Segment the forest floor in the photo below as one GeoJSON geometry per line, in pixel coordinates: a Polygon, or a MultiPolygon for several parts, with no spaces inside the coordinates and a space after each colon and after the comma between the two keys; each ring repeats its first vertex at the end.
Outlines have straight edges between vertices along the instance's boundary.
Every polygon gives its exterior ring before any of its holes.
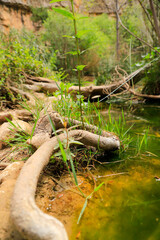
{"type": "MultiPolygon", "coordinates": [[[[52,170],[52,165],[48,165],[43,171],[39,180],[36,195],[36,203],[41,210],[46,213],[55,217],[61,221],[64,225],[66,229],[69,237],[72,233],[72,226],[77,219],[75,216],[76,212],[80,213],[84,203],[84,199],[78,191],[67,171],[66,171],[60,176],[54,176],[54,172],[52,170]]],[[[23,149],[18,149],[13,152],[13,148],[7,145],[3,145],[2,141],[0,141],[0,208],[0,217],[1,221],[0,228],[0,240],[24,240],[24,239],[15,228],[10,215],[10,205],[11,199],[16,181],[25,161],[29,156],[28,151],[23,149]]],[[[33,123],[30,124],[31,116],[26,114],[26,110],[25,112],[24,109],[17,109],[13,110],[7,109],[3,109],[5,110],[0,112],[1,118],[2,119],[5,114],[9,114],[14,118],[11,120],[19,121],[25,125],[24,128],[29,124],[32,129],[33,123]]],[[[83,176],[77,176],[80,186],[84,193],[87,195],[92,192],[93,187],[87,175],[85,177],[84,173],[83,176]]],[[[0,132],[1,138],[6,135],[11,136],[12,134],[11,130],[4,132],[7,130],[3,126],[8,123],[4,119],[4,124],[1,120],[0,132]]]]}
{"type": "MultiPolygon", "coordinates": [[[[43,172],[39,180],[36,195],[36,203],[41,210],[46,213],[59,219],[64,225],[66,229],[69,237],[72,233],[72,226],[75,222],[75,213],[80,212],[82,208],[84,203],[84,199],[79,193],[70,177],[67,173],[58,180],[55,179],[52,175],[51,171],[48,166],[43,172]]],[[[23,239],[15,228],[13,223],[10,217],[10,202],[13,192],[15,183],[18,176],[23,165],[23,161],[18,161],[10,164],[10,168],[3,170],[0,174],[5,175],[4,179],[0,186],[0,219],[2,220],[0,226],[0,239],[3,240],[23,240],[23,239]]],[[[90,182],[85,177],[79,176],[78,180],[83,191],[87,196],[92,190],[92,186],[90,182]]]]}

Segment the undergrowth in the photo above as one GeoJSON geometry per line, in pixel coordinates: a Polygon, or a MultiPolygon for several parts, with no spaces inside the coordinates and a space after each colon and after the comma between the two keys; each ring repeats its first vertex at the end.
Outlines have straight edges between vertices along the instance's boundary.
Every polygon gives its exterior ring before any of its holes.
{"type": "MultiPolygon", "coordinates": [[[[102,152],[94,149],[90,147],[86,148],[79,142],[72,139],[68,137],[68,133],[70,129],[67,130],[65,120],[64,123],[64,128],[62,131],[66,134],[66,138],[63,142],[59,140],[56,147],[58,151],[51,158],[51,163],[52,173],[61,174],[65,170],[67,170],[80,193],[85,199],[84,204],[79,216],[77,223],[79,223],[83,215],[88,203],[88,201],[94,193],[98,191],[103,184],[103,182],[98,185],[94,187],[93,191],[87,197],[83,192],[79,186],[77,176],[81,170],[81,172],[86,172],[90,169],[96,168],[97,164],[99,164],[99,160],[98,162],[96,157],[102,155],[102,152]],[[74,147],[70,146],[74,143],[74,147]]],[[[129,134],[129,132],[132,126],[126,129],[126,123],[123,111],[122,112],[118,119],[113,118],[111,111],[111,106],[109,107],[108,112],[108,121],[106,121],[100,113],[101,107],[100,103],[97,103],[97,106],[93,104],[88,101],[87,103],[83,101],[83,113],[84,119],[86,123],[96,125],[99,129],[99,135],[102,130],[113,132],[120,138],[121,142],[121,149],[119,155],[126,151],[129,145],[132,140],[129,134]]],[[[64,88],[62,93],[62,87],[60,93],[62,99],[52,105],[54,109],[61,114],[63,121],[63,117],[73,118],[74,119],[81,120],[79,111],[77,111],[79,102],[72,99],[70,95],[68,95],[66,89],[64,88]]],[[[24,149],[28,148],[29,154],[32,154],[34,150],[30,145],[26,144],[26,140],[32,138],[34,130],[36,126],[39,115],[40,110],[37,104],[37,111],[35,111],[34,118],[35,118],[33,130],[31,136],[15,126],[9,119],[13,132],[16,128],[17,131],[12,139],[8,139],[7,143],[12,147],[14,151],[20,150],[20,148],[24,149]]],[[[148,132],[144,136],[138,138],[138,149],[136,154],[140,154],[143,145],[147,143],[147,136],[148,132]]],[[[58,140],[58,135],[50,118],[48,114],[49,121],[52,127],[53,132],[58,140]]],[[[29,106],[24,105],[26,109],[30,110],[29,106]]],[[[108,164],[111,159],[107,160],[108,164]]]]}
{"type": "Polygon", "coordinates": [[[0,100],[6,101],[17,102],[22,99],[21,94],[16,94],[10,87],[23,88],[23,84],[28,76],[47,77],[52,76],[52,79],[56,80],[56,74],[51,70],[55,68],[56,57],[53,51],[52,51],[47,47],[31,32],[24,30],[22,32],[18,32],[15,30],[11,30],[9,34],[7,35],[0,33],[0,38],[1,36],[0,43],[1,48],[0,51],[0,100]]]}
{"type": "MultiPolygon", "coordinates": [[[[92,124],[97,126],[99,129],[99,133],[103,130],[115,133],[120,139],[122,144],[122,148],[121,150],[123,151],[128,148],[128,146],[131,140],[128,133],[130,129],[126,129],[126,124],[123,109],[121,114],[118,119],[118,120],[113,117],[110,110],[111,110],[111,106],[109,107],[108,112],[108,118],[109,118],[107,122],[106,121],[101,113],[101,104],[99,103],[95,104],[90,102],[91,101],[85,102],[83,97],[82,101],[84,122],[88,124],[92,124]]],[[[69,84],[66,88],[62,82],[60,86],[61,87],[61,91],[55,93],[56,96],[60,95],[61,99],[58,104],[54,103],[53,106],[54,109],[62,115],[60,116],[62,116],[81,121],[79,111],[77,111],[79,102],[77,101],[79,100],[72,99],[71,95],[67,93],[67,91],[70,86],[69,84]]]]}

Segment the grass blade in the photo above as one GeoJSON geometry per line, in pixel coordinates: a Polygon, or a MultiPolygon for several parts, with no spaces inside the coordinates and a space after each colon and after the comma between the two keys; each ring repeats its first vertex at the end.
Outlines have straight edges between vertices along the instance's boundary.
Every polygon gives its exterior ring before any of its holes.
{"type": "Polygon", "coordinates": [[[87,206],[88,201],[87,197],[85,201],[85,202],[81,211],[79,217],[77,221],[77,223],[78,225],[82,217],[87,206]]]}

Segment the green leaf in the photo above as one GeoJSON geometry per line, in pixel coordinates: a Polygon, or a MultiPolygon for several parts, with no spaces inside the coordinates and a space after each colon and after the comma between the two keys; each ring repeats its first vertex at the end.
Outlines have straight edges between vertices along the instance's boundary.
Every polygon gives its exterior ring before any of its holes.
{"type": "Polygon", "coordinates": [[[60,149],[61,151],[62,157],[64,162],[67,162],[67,159],[66,154],[62,145],[62,144],[60,140],[58,140],[60,149]]]}
{"type": "Polygon", "coordinates": [[[61,152],[58,152],[54,154],[55,157],[59,157],[62,156],[61,152]]]}
{"type": "Polygon", "coordinates": [[[78,141],[70,141],[70,145],[71,144],[84,145],[84,144],[78,141]]]}
{"type": "Polygon", "coordinates": [[[14,128],[18,129],[18,128],[11,120],[6,117],[6,119],[14,128]]]}
{"type": "Polygon", "coordinates": [[[82,71],[85,67],[87,65],[80,65],[76,66],[77,70],[82,71]]]}
{"type": "Polygon", "coordinates": [[[103,181],[101,184],[94,189],[94,192],[98,191],[104,183],[103,181]]]}
{"type": "Polygon", "coordinates": [[[49,115],[50,114],[47,114],[49,119],[49,121],[51,125],[53,132],[56,132],[55,127],[52,120],[49,115]]]}
{"type": "Polygon", "coordinates": [[[67,52],[66,54],[77,55],[77,51],[69,51],[71,52],[67,52]]]}
{"type": "Polygon", "coordinates": [[[75,169],[74,166],[72,158],[70,151],[69,149],[68,155],[70,162],[72,170],[73,175],[75,182],[76,186],[78,186],[78,182],[75,169]]]}
{"type": "Polygon", "coordinates": [[[87,33],[91,31],[92,30],[81,30],[83,31],[79,31],[76,35],[77,38],[80,38],[87,33]]]}
{"type": "Polygon", "coordinates": [[[77,223],[78,225],[80,221],[85,210],[87,206],[88,201],[86,197],[86,199],[85,202],[81,211],[78,219],[77,223]]]}
{"type": "Polygon", "coordinates": [[[64,9],[58,8],[56,8],[52,7],[53,10],[58,13],[68,18],[73,19],[74,19],[74,17],[72,13],[64,9]]]}
{"type": "Polygon", "coordinates": [[[151,10],[152,9],[147,8],[149,9],[146,9],[147,11],[150,15],[151,16],[153,16],[153,14],[151,10]]]}

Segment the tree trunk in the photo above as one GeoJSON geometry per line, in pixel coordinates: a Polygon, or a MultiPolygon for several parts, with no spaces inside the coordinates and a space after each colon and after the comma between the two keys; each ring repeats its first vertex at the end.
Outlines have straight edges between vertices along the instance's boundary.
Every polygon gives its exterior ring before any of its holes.
{"type": "Polygon", "coordinates": [[[115,0],[116,14],[116,52],[117,62],[119,59],[119,23],[118,10],[119,12],[118,0],[115,0]]]}
{"type": "Polygon", "coordinates": [[[150,4],[151,12],[152,10],[153,18],[154,22],[157,35],[159,44],[160,46],[160,30],[158,20],[155,9],[154,4],[152,0],[149,0],[150,4]]]}

